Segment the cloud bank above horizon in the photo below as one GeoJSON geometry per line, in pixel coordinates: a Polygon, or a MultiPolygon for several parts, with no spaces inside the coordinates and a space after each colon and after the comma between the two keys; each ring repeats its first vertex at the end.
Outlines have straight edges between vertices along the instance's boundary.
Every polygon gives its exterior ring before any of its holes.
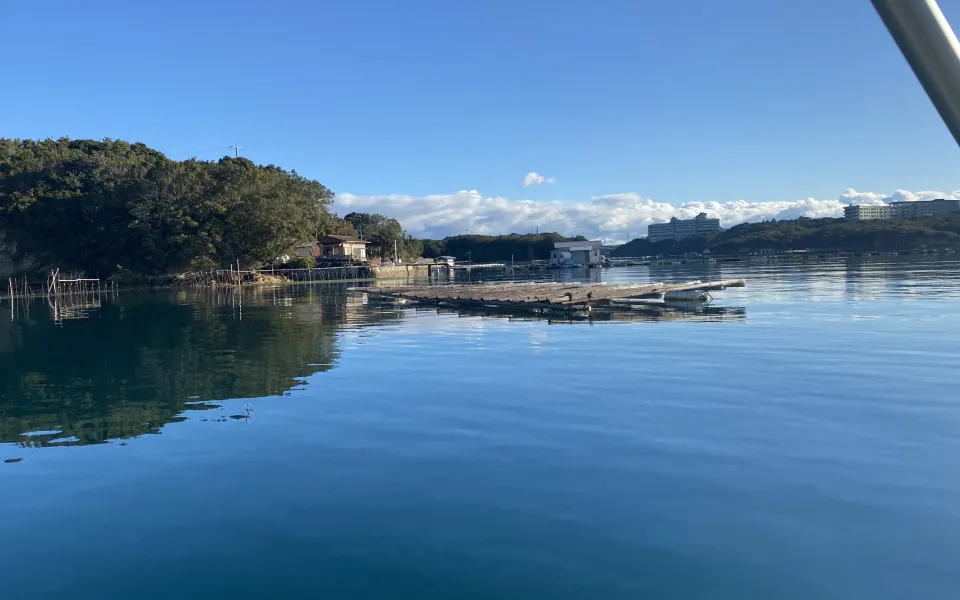
{"type": "Polygon", "coordinates": [[[369,196],[346,193],[337,195],[333,208],[341,215],[351,212],[374,212],[396,218],[409,233],[417,237],[435,239],[464,233],[493,235],[539,231],[584,236],[613,243],[622,242],[645,235],[649,224],[669,221],[670,217],[690,218],[701,212],[720,219],[723,227],[728,228],[741,223],[778,219],[794,219],[798,217],[842,217],[845,204],[881,205],[890,202],[930,200],[936,198],[960,199],[960,191],[948,192],[928,191],[914,192],[899,190],[890,195],[857,191],[851,188],[844,191],[837,199],[827,200],[814,199],[754,202],[694,202],[677,205],[655,201],[632,192],[592,197],[582,201],[513,200],[501,197],[484,196],[476,190],[423,196],[393,195],[369,196]]]}

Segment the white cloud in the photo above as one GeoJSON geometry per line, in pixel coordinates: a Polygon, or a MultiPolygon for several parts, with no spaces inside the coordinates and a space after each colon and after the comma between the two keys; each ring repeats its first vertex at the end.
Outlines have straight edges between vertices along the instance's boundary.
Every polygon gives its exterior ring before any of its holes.
{"type": "Polygon", "coordinates": [[[860,193],[850,187],[840,195],[840,200],[845,204],[883,205],[892,202],[900,202],[923,201],[932,200],[938,198],[956,199],[960,197],[960,192],[945,193],[936,191],[929,191],[913,192],[902,190],[897,190],[889,196],[873,193],[860,193]]]}
{"type": "Polygon", "coordinates": [[[543,176],[535,172],[528,172],[525,176],[522,182],[523,187],[545,184],[551,184],[555,183],[555,178],[543,176]]]}
{"type": "Polygon", "coordinates": [[[878,204],[895,201],[911,201],[944,198],[960,199],[960,193],[896,191],[890,196],[847,189],[835,200],[812,199],[753,202],[693,202],[674,205],[645,198],[633,193],[610,194],[573,202],[561,201],[519,200],[485,196],[474,190],[416,197],[405,195],[363,196],[346,193],[336,196],[335,209],[342,214],[353,211],[381,213],[398,219],[411,234],[427,238],[439,238],[466,232],[489,235],[534,232],[538,227],[541,232],[555,231],[567,235],[581,234],[590,238],[614,242],[645,235],[648,224],[668,221],[671,217],[688,218],[702,212],[721,219],[722,226],[729,227],[740,223],[776,219],[793,219],[800,216],[817,217],[841,217],[844,206],[851,203],[878,204]]]}

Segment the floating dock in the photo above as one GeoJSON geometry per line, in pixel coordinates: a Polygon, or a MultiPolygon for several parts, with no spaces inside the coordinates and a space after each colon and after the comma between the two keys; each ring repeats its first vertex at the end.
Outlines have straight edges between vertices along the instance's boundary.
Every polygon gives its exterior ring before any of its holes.
{"type": "Polygon", "coordinates": [[[363,288],[356,291],[385,298],[446,306],[478,307],[531,310],[535,312],[570,312],[589,311],[598,306],[623,306],[631,301],[650,300],[709,300],[709,291],[722,290],[731,287],[746,287],[744,278],[711,282],[693,281],[680,283],[613,284],[601,283],[546,283],[542,282],[463,284],[456,284],[432,286],[363,288]]]}

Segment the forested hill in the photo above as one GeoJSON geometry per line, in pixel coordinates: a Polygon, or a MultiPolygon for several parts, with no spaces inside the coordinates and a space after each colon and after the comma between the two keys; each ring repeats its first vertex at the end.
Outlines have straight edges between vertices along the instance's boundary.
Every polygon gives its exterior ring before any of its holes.
{"type": "Polygon", "coordinates": [[[448,237],[441,240],[423,240],[423,255],[428,258],[446,255],[462,260],[469,258],[475,262],[527,261],[548,259],[556,241],[584,241],[584,237],[567,238],[557,233],[518,234],[514,233],[507,235],[492,236],[482,235],[461,235],[448,237]]]}
{"type": "Polygon", "coordinates": [[[633,240],[614,251],[613,256],[650,256],[660,254],[677,254],[687,252],[701,252],[706,249],[715,254],[733,254],[766,250],[830,250],[858,252],[909,250],[920,248],[960,248],[960,212],[914,219],[868,220],[861,221],[829,218],[788,220],[741,224],[709,237],[696,237],[658,242],[651,242],[644,238],[633,240]]]}
{"type": "Polygon", "coordinates": [[[318,182],[272,165],[258,165],[244,158],[224,158],[216,162],[193,160],[175,161],[141,143],[65,139],[40,141],[0,139],[0,250],[18,263],[27,257],[37,270],[56,266],[106,278],[121,267],[146,274],[208,268],[241,262],[242,266],[268,261],[302,241],[318,234],[350,233],[354,229],[330,213],[333,193],[318,182]]]}

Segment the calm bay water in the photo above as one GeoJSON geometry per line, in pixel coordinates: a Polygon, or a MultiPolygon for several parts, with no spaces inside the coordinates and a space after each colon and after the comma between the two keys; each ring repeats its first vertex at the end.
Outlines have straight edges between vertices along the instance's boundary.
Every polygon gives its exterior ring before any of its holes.
{"type": "Polygon", "coordinates": [[[645,311],[602,321],[569,323],[376,304],[335,285],[245,289],[241,296],[203,292],[122,294],[95,307],[53,316],[44,301],[0,315],[0,461],[0,485],[0,599],[45,598],[556,598],[956,598],[960,585],[960,392],[960,262],[852,260],[788,266],[768,263],[610,269],[601,274],[606,281],[748,278],[749,288],[719,293],[711,311],[645,311]]]}

